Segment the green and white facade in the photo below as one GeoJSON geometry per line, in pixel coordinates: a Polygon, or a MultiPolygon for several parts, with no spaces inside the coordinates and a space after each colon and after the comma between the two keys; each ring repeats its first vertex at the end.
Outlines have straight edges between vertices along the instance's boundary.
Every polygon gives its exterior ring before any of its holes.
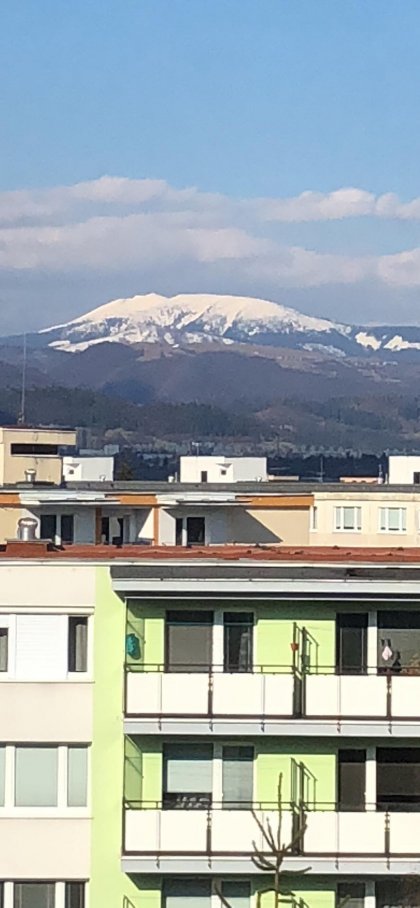
{"type": "Polygon", "coordinates": [[[281,825],[281,842],[289,847],[281,870],[282,902],[298,908],[385,908],[420,905],[420,651],[420,557],[414,553],[284,552],[227,549],[176,552],[120,550],[114,558],[99,550],[75,548],[64,553],[0,554],[0,888],[2,908],[214,908],[226,903],[235,908],[275,908],[271,875],[257,867],[253,857],[273,858],[261,831],[281,825]]]}

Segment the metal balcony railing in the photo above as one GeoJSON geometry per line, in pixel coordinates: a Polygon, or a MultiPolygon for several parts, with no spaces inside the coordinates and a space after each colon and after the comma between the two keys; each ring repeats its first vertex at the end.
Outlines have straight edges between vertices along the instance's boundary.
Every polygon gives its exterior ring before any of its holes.
{"type": "Polygon", "coordinates": [[[200,666],[190,666],[188,671],[166,671],[163,664],[144,665],[133,663],[126,666],[125,681],[125,714],[126,718],[143,717],[248,718],[260,720],[271,718],[336,719],[371,719],[393,721],[420,721],[420,671],[402,668],[398,673],[386,672],[381,669],[372,669],[365,673],[340,673],[335,666],[307,666],[304,671],[292,666],[262,664],[253,666],[252,671],[225,672],[222,666],[213,666],[209,671],[200,666]]]}
{"type": "Polygon", "coordinates": [[[166,807],[164,802],[129,802],[124,803],[124,855],[205,855],[231,857],[235,856],[250,857],[258,852],[267,854],[267,845],[261,832],[261,827],[271,827],[275,835],[280,824],[282,844],[296,842],[291,856],[326,857],[390,858],[395,856],[420,859],[420,845],[419,802],[417,812],[398,812],[377,808],[376,804],[367,804],[363,810],[343,811],[334,803],[301,804],[285,803],[279,813],[277,804],[266,802],[255,802],[251,808],[247,805],[213,803],[184,807],[166,807]]]}

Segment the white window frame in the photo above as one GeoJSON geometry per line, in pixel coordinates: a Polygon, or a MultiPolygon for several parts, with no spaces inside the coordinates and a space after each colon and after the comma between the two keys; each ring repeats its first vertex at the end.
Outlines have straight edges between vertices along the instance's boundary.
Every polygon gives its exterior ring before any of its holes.
{"type": "Polygon", "coordinates": [[[317,532],[318,528],[318,521],[319,511],[317,505],[312,505],[310,512],[310,532],[317,532]]]}
{"type": "Polygon", "coordinates": [[[380,506],[378,513],[378,530],[380,533],[391,534],[405,534],[407,531],[407,507],[393,506],[387,506],[380,506]],[[399,528],[397,529],[389,528],[389,514],[390,510],[399,512],[399,528]]]}
{"type": "MultiPolygon", "coordinates": [[[[0,672],[0,683],[18,680],[22,684],[35,684],[65,683],[69,681],[79,683],[93,682],[94,650],[94,614],[75,609],[65,615],[67,622],[67,638],[68,640],[69,617],[87,617],[87,670],[83,672],[68,672],[68,651],[66,655],[66,662],[62,676],[44,681],[40,681],[36,678],[16,678],[16,661],[18,640],[16,631],[17,621],[17,613],[0,613],[0,627],[8,627],[8,667],[6,672],[0,672]]],[[[42,615],[55,615],[62,613],[41,611],[35,613],[42,615]]]]}
{"type": "MultiPolygon", "coordinates": [[[[65,908],[65,887],[67,882],[75,882],[72,880],[60,881],[56,881],[36,879],[32,879],[27,881],[29,882],[46,882],[50,883],[53,882],[55,886],[55,908],[65,908]]],[[[18,880],[20,881],[4,881],[4,908],[13,908],[14,904],[14,888],[15,882],[26,882],[26,881],[18,880]]],[[[87,884],[88,880],[81,880],[85,887],[85,904],[87,908],[88,904],[88,894],[89,890],[87,884]]]]}
{"type": "Polygon", "coordinates": [[[362,530],[362,509],[361,505],[336,505],[334,508],[334,532],[347,533],[360,533],[362,530]],[[354,523],[353,527],[344,527],[344,512],[347,510],[352,510],[354,517],[354,523]]]}
{"type": "Polygon", "coordinates": [[[84,743],[77,744],[73,743],[66,745],[45,744],[46,747],[56,747],[58,755],[57,806],[41,807],[33,807],[15,806],[15,761],[17,748],[43,746],[37,742],[21,742],[15,745],[6,744],[5,751],[5,791],[4,806],[0,808],[0,818],[33,817],[52,818],[56,817],[75,818],[85,818],[89,816],[91,811],[91,746],[84,743]],[[87,804],[83,807],[67,807],[68,758],[68,748],[76,746],[85,747],[87,751],[87,804]]]}

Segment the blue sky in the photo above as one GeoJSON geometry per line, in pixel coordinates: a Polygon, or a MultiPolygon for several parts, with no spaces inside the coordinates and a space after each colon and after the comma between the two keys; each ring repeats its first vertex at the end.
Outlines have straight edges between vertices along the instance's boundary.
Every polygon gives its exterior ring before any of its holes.
{"type": "Polygon", "coordinates": [[[0,332],[30,328],[73,316],[112,297],[137,292],[223,291],[270,297],[312,313],[348,320],[419,322],[420,262],[420,146],[419,87],[420,3],[416,0],[139,0],[3,0],[0,37],[1,94],[0,99],[0,332]],[[397,196],[399,205],[412,202],[411,209],[380,203],[338,206],[334,195],[328,216],[305,211],[273,218],[252,209],[252,200],[289,200],[311,191],[324,197],[350,187],[378,198],[397,196]],[[138,181],[164,181],[165,193],[140,198],[138,181]],[[130,183],[98,182],[106,176],[133,182],[135,201],[130,200],[130,183]],[[308,270],[309,255],[318,256],[317,268],[308,270]],[[78,206],[71,188],[80,184],[91,188],[77,191],[78,206]],[[102,235],[105,262],[98,253],[102,235]],[[283,264],[294,256],[293,270],[283,264]],[[53,252],[63,244],[67,255],[53,252]],[[112,185],[111,199],[103,192],[112,185]]]}

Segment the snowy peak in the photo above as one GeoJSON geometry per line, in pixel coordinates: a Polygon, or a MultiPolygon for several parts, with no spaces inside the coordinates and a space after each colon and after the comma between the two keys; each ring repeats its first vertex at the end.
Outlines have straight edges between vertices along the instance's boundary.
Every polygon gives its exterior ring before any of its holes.
{"type": "Polygon", "coordinates": [[[216,342],[228,345],[235,343],[299,349],[321,353],[333,358],[346,356],[367,357],[378,356],[386,360],[402,356],[418,359],[420,355],[420,327],[352,327],[326,319],[312,317],[269,300],[229,295],[203,294],[184,294],[168,297],[152,293],[109,302],[72,321],[46,329],[36,337],[47,345],[68,352],[81,351],[105,341],[128,345],[160,343],[175,347],[216,342]]]}
{"type": "Polygon", "coordinates": [[[57,348],[71,352],[85,349],[93,344],[106,340],[125,344],[165,342],[171,345],[198,343],[208,341],[238,342],[260,344],[273,343],[277,345],[281,336],[301,335],[305,338],[328,334],[346,336],[352,329],[328,320],[303,315],[295,310],[267,300],[226,295],[196,294],[183,294],[172,297],[166,297],[156,294],[146,294],[112,301],[70,322],[41,331],[49,344],[57,348]]]}

